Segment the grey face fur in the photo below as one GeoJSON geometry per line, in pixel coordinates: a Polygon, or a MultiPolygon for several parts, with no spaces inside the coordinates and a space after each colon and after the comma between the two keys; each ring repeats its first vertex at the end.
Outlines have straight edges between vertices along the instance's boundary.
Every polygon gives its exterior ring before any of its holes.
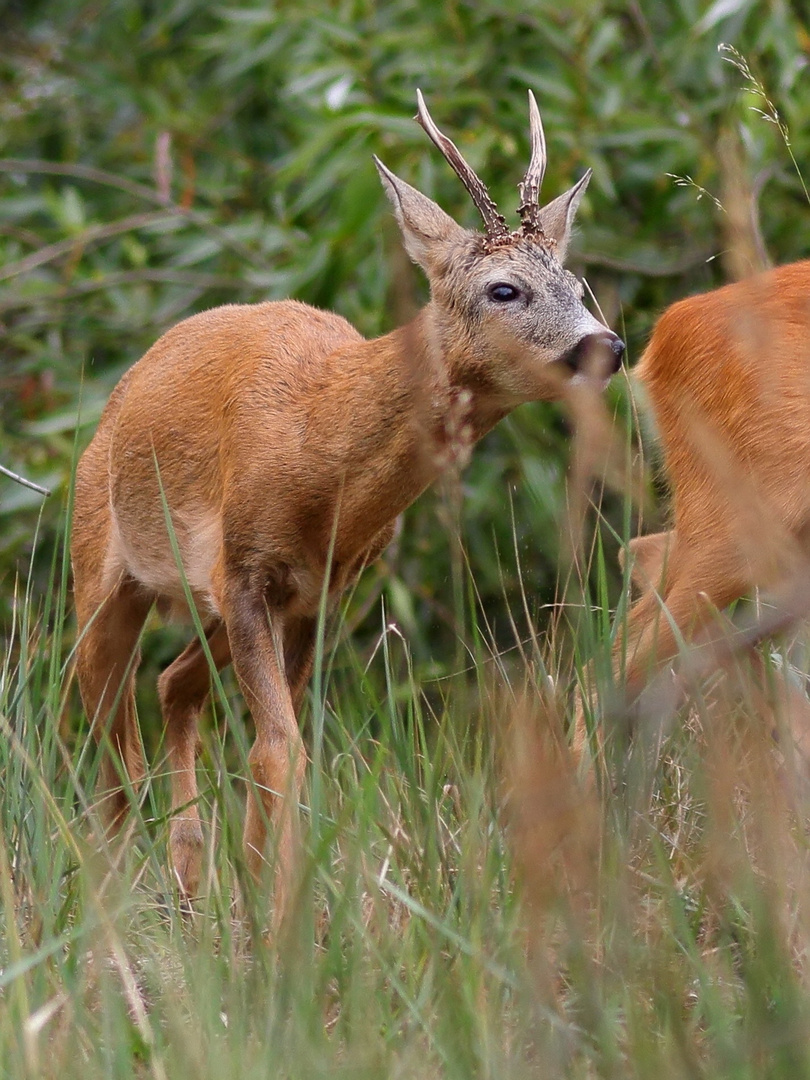
{"type": "MultiPolygon", "coordinates": [[[[567,382],[592,377],[601,382],[617,369],[624,347],[620,339],[595,319],[582,303],[583,287],[563,266],[575,214],[590,177],[589,171],[572,188],[542,208],[535,208],[530,216],[531,226],[512,233],[496,224],[493,233],[491,211],[485,235],[461,228],[437,204],[397,177],[375,158],[384,187],[392,204],[409,256],[424,269],[429,279],[436,326],[446,352],[457,353],[464,366],[478,368],[478,375],[500,390],[506,403],[560,396],[567,382]]],[[[447,159],[461,176],[458,151],[452,147],[456,160],[447,159]]],[[[420,98],[420,117],[427,113],[420,98]]]]}

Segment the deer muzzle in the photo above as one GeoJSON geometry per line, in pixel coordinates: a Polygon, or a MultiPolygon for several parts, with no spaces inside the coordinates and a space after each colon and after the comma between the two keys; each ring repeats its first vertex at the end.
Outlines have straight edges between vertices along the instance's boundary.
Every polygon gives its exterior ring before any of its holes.
{"type": "Polygon", "coordinates": [[[602,380],[609,378],[619,370],[625,350],[625,343],[612,331],[606,330],[584,336],[560,361],[576,375],[582,375],[589,379],[602,380]]]}

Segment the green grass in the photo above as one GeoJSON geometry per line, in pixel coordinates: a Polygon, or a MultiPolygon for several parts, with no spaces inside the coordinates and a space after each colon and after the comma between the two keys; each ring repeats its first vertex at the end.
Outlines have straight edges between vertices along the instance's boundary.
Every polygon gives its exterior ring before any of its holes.
{"type": "MultiPolygon", "coordinates": [[[[208,843],[201,898],[184,912],[167,867],[168,777],[146,684],[141,706],[152,766],[122,846],[99,850],[91,793],[99,755],[81,719],[70,677],[72,634],[63,561],[55,560],[50,591],[35,597],[20,583],[0,690],[0,822],[0,1070],[7,1077],[319,1077],[384,1078],[798,1077],[810,1071],[810,1018],[804,973],[809,943],[807,853],[793,789],[782,775],[751,689],[718,683],[688,709],[643,784],[619,760],[598,801],[576,776],[564,748],[565,717],[570,714],[562,632],[498,655],[474,601],[475,579],[459,564],[455,592],[466,622],[464,662],[441,678],[419,676],[402,631],[381,613],[379,638],[368,649],[330,633],[308,704],[304,883],[287,940],[271,941],[269,897],[247,880],[240,848],[247,723],[228,677],[204,725],[199,780],[208,843]],[[242,892],[245,912],[237,918],[233,898],[242,892]]],[[[608,621],[585,605],[579,615],[579,634],[607,649],[608,621]]],[[[605,594],[604,565],[597,547],[596,595],[605,594]]]]}

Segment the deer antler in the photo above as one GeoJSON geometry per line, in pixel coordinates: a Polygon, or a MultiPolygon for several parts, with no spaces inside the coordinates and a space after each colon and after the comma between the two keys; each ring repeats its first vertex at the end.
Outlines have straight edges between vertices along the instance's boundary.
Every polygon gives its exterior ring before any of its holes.
{"type": "Polygon", "coordinates": [[[470,195],[484,222],[487,236],[491,240],[507,239],[510,235],[505,218],[501,215],[483,183],[466,162],[453,142],[440,131],[427,110],[421,91],[417,88],[418,113],[416,118],[461,180],[470,195]]]}
{"type": "Polygon", "coordinates": [[[528,90],[529,102],[531,148],[530,162],[523,179],[518,186],[521,202],[518,211],[522,224],[521,228],[524,235],[530,237],[542,236],[543,232],[539,219],[539,195],[546,167],[547,159],[545,137],[540,115],[533,92],[528,90]]]}

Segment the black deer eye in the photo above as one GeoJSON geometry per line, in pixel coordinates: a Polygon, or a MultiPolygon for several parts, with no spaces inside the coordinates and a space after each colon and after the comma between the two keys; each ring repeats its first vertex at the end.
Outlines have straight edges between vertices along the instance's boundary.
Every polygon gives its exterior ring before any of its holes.
{"type": "Polygon", "coordinates": [[[508,283],[499,282],[487,286],[487,296],[492,300],[498,302],[509,302],[517,300],[521,295],[520,289],[508,283]]]}

